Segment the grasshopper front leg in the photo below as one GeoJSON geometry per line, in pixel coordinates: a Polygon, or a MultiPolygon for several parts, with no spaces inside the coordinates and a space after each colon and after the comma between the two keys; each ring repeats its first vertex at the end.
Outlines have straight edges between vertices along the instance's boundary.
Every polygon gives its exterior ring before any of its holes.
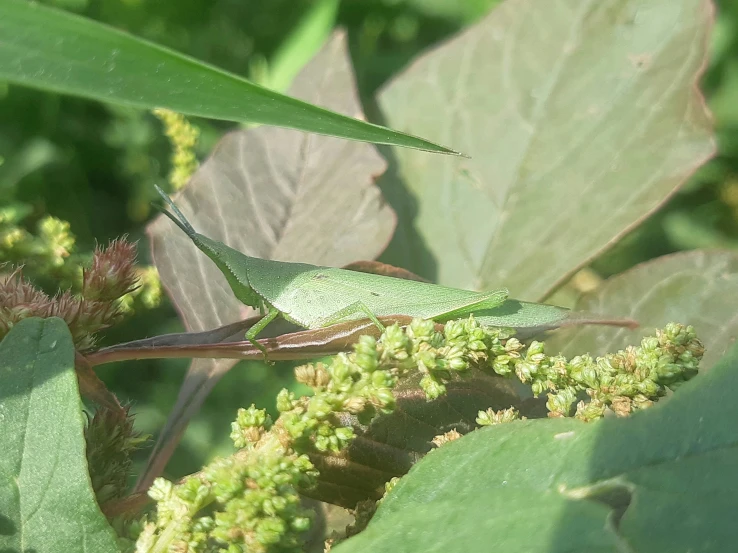
{"type": "Polygon", "coordinates": [[[279,310],[272,306],[271,306],[265,316],[264,316],[246,332],[245,337],[247,341],[248,341],[263,353],[265,362],[270,363],[266,349],[256,340],[257,335],[280,314],[279,310]]]}

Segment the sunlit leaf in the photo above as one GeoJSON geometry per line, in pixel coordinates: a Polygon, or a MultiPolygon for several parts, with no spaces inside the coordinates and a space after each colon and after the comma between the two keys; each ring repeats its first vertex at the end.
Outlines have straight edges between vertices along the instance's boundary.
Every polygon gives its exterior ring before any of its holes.
{"type": "Polygon", "coordinates": [[[501,0],[466,0],[462,1],[454,0],[407,0],[407,3],[419,12],[432,17],[438,17],[468,23],[477,19],[488,12],[492,7],[500,3],[501,0]]]}
{"type": "Polygon", "coordinates": [[[735,547],[736,531],[733,506],[738,502],[738,480],[735,469],[738,458],[738,426],[727,423],[738,418],[738,404],[733,400],[738,382],[738,350],[734,349],[711,370],[686,384],[667,402],[624,419],[605,419],[593,424],[567,419],[532,420],[508,423],[476,431],[429,454],[389,493],[365,531],[334,548],[337,553],[378,553],[404,551],[483,553],[496,550],[511,553],[569,553],[573,551],[671,553],[677,551],[730,551],[735,547]]]}
{"type": "Polygon", "coordinates": [[[387,86],[378,98],[389,123],[397,128],[454,143],[473,159],[429,157],[395,149],[398,171],[413,196],[408,199],[393,185],[386,186],[388,198],[403,216],[388,262],[403,266],[435,282],[468,289],[491,289],[507,285],[513,298],[537,300],[658,207],[714,150],[707,113],[696,85],[705,60],[713,13],[709,0],[563,0],[559,1],[507,0],[476,25],[420,58],[387,86]]]}
{"type": "Polygon", "coordinates": [[[669,322],[691,323],[707,349],[700,367],[704,369],[713,365],[735,341],[738,331],[738,252],[717,250],[687,252],[654,259],[609,279],[599,288],[579,301],[577,308],[595,310],[634,318],[642,324],[637,330],[619,329],[598,329],[580,328],[560,331],[548,344],[551,351],[563,350],[568,355],[590,352],[598,355],[617,350],[629,344],[637,344],[643,336],[652,334],[655,328],[661,328],[669,322]]]}
{"type": "Polygon", "coordinates": [[[297,25],[283,41],[278,49],[270,60],[268,71],[269,87],[277,91],[285,91],[302,68],[321,48],[332,32],[339,7],[340,0],[317,0],[310,8],[301,19],[297,25]]]}

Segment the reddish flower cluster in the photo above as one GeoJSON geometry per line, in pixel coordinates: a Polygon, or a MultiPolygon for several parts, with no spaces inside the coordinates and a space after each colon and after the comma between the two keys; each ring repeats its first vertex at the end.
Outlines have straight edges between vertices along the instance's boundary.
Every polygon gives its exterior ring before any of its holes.
{"type": "Polygon", "coordinates": [[[95,251],[90,269],[84,271],[82,296],[86,299],[101,301],[113,301],[134,290],[136,286],[137,278],[134,265],[136,258],[136,245],[123,238],[112,241],[107,248],[103,249],[98,246],[95,251]]]}
{"type": "Polygon", "coordinates": [[[18,322],[27,317],[61,317],[69,327],[78,350],[89,350],[94,344],[94,334],[116,322],[122,314],[117,302],[119,298],[135,289],[136,281],[135,259],[136,255],[136,245],[122,239],[113,241],[105,250],[99,247],[95,249],[91,268],[84,272],[82,295],[75,295],[69,290],[51,297],[35,287],[23,277],[21,268],[0,279],[0,339],[18,322]]]}

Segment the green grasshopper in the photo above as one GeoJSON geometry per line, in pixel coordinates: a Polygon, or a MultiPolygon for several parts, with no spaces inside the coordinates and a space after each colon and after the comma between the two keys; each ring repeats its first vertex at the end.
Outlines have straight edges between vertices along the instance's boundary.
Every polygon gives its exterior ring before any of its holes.
{"type": "Polygon", "coordinates": [[[507,289],[501,289],[483,293],[446,287],[428,283],[342,269],[298,263],[283,262],[251,257],[197,233],[171,199],[157,185],[157,190],[173,212],[163,211],[221,270],[238,300],[266,314],[245,333],[246,339],[265,353],[264,347],[255,340],[258,334],[278,316],[307,329],[315,329],[357,319],[368,318],[381,330],[385,329],[377,317],[392,315],[404,315],[442,322],[493,309],[504,303],[508,296],[507,289]]]}

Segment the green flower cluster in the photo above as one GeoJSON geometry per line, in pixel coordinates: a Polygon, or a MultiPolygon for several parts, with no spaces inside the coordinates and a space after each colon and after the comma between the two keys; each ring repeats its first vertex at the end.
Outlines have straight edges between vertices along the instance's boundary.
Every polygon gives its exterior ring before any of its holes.
{"type": "MultiPolygon", "coordinates": [[[[561,356],[539,358],[535,354],[525,361],[527,378],[524,382],[532,382],[534,392],[550,391],[547,404],[551,416],[568,416],[580,392],[585,392],[589,397],[589,401],[578,401],[575,417],[588,422],[602,417],[608,408],[620,416],[625,416],[636,410],[649,407],[669,389],[674,389],[697,374],[698,366],[704,352],[704,346],[696,337],[692,326],[670,323],[662,330],[656,330],[656,336],[644,337],[639,348],[631,346],[622,351],[592,360],[590,355],[578,356],[569,361],[561,356]]],[[[542,352],[543,344],[534,342],[527,351],[542,352]]]]}
{"type": "MultiPolygon", "coordinates": [[[[162,478],[156,480],[148,494],[158,503],[156,521],[145,523],[136,545],[136,553],[150,553],[158,551],[186,551],[190,553],[210,553],[221,552],[236,553],[297,552],[301,550],[302,536],[311,526],[312,513],[301,506],[298,490],[314,486],[317,473],[307,457],[296,453],[280,442],[280,432],[269,432],[265,430],[251,435],[259,439],[229,458],[216,460],[202,471],[185,479],[176,485],[162,478]]],[[[252,407],[239,414],[244,429],[257,427],[249,424],[267,421],[266,415],[252,407]]],[[[243,436],[239,432],[236,441],[243,443],[243,436]]]]}
{"type": "Polygon", "coordinates": [[[162,286],[157,268],[153,265],[149,266],[136,266],[137,285],[134,289],[120,298],[118,302],[119,309],[126,314],[131,314],[142,307],[146,309],[152,309],[159,306],[161,302],[163,294],[162,286]]]}
{"type": "MultiPolygon", "coordinates": [[[[446,323],[442,332],[436,331],[434,323],[417,319],[404,329],[396,325],[387,328],[379,340],[363,336],[351,354],[336,356],[329,365],[307,365],[297,369],[297,380],[314,388],[315,394],[309,398],[297,398],[283,389],[278,399],[278,407],[291,438],[299,443],[308,439],[317,451],[341,451],[353,437],[353,429],[337,424],[337,414],[349,412],[365,424],[378,414],[391,412],[394,407],[392,389],[401,378],[415,370],[423,374],[419,384],[430,401],[446,393],[446,384],[454,374],[461,374],[473,367],[502,376],[516,376],[521,382],[531,385],[534,395],[548,393],[549,417],[570,416],[573,404],[583,392],[590,400],[578,402],[575,417],[588,421],[601,417],[609,407],[621,417],[637,409],[647,407],[664,394],[695,375],[704,349],[691,327],[673,323],[642,341],[641,346],[596,358],[584,354],[569,360],[562,356],[547,356],[542,342],[534,341],[527,346],[514,337],[512,330],[484,327],[472,317],[446,323]]],[[[499,413],[481,411],[477,421],[480,425],[495,424],[518,418],[517,412],[507,410],[499,413]]],[[[301,451],[310,451],[304,444],[301,451]]]]}
{"type": "MultiPolygon", "coordinates": [[[[472,318],[448,322],[440,333],[434,323],[417,319],[403,329],[396,325],[386,328],[379,340],[363,335],[350,353],[337,355],[328,363],[306,364],[295,369],[297,380],[313,389],[313,395],[299,398],[283,389],[276,400],[280,416],[274,423],[262,409],[241,409],[232,427],[232,439],[240,450],[228,459],[220,460],[175,486],[161,478],[149,493],[158,503],[157,521],[146,524],[138,542],[137,553],[168,550],[202,552],[218,551],[267,553],[299,550],[300,534],[309,527],[310,519],[298,503],[298,491],[312,488],[318,475],[306,454],[318,452],[338,452],[348,446],[355,434],[344,414],[349,413],[366,425],[376,416],[392,412],[395,407],[393,389],[401,379],[418,370],[421,374],[421,386],[430,401],[444,394],[449,380],[474,368],[519,379],[531,385],[536,394],[548,392],[550,416],[568,416],[578,393],[589,394],[589,403],[580,402],[575,415],[587,421],[602,416],[608,406],[621,416],[647,406],[666,391],[695,375],[703,349],[692,328],[672,323],[638,347],[595,359],[581,355],[569,361],[562,356],[546,356],[541,341],[525,346],[507,329],[482,327],[472,318]],[[214,514],[199,514],[206,507],[214,509],[214,514]]],[[[519,418],[518,411],[512,409],[480,411],[476,422],[481,425],[501,424],[519,418]]],[[[435,439],[437,447],[461,436],[451,431],[435,439]]]]}
{"type": "Polygon", "coordinates": [[[78,263],[70,263],[70,256],[75,244],[75,238],[70,231],[70,224],[51,216],[45,216],[38,221],[35,235],[22,227],[22,222],[33,213],[32,207],[26,204],[16,202],[0,207],[0,263],[22,263],[32,272],[41,276],[54,278],[63,282],[74,282],[81,273],[78,263]]]}
{"type": "MultiPolygon", "coordinates": [[[[399,379],[417,370],[423,375],[419,384],[430,401],[446,393],[446,384],[454,374],[461,374],[473,367],[503,376],[515,376],[532,387],[534,394],[548,393],[549,416],[569,416],[573,404],[580,393],[587,393],[589,402],[580,401],[575,416],[586,421],[603,416],[607,407],[624,416],[636,409],[646,407],[671,388],[695,375],[704,349],[691,328],[672,323],[654,337],[645,338],[640,346],[595,359],[587,355],[574,357],[570,362],[564,356],[546,356],[543,343],[534,341],[527,347],[514,337],[512,330],[483,327],[471,317],[465,320],[449,321],[439,333],[432,322],[416,319],[404,329],[396,325],[388,327],[378,341],[368,336],[361,337],[352,353],[336,355],[328,366],[322,363],[305,365],[296,369],[297,380],[313,389],[313,396],[297,398],[290,391],[282,390],[277,399],[280,426],[286,431],[293,447],[300,452],[340,452],[355,437],[353,428],[341,424],[340,414],[354,414],[362,424],[368,424],[376,415],[391,413],[396,404],[392,391],[399,379]]],[[[499,424],[519,417],[514,409],[498,412],[480,411],[477,421],[480,425],[499,424]]]]}
{"type": "Polygon", "coordinates": [[[287,432],[296,450],[301,452],[326,451],[338,452],[345,448],[354,437],[354,429],[340,424],[339,415],[347,413],[357,416],[361,423],[368,424],[377,414],[388,414],[394,410],[395,400],[392,390],[400,379],[417,370],[423,374],[420,385],[430,400],[445,394],[445,384],[453,373],[461,372],[487,358],[486,352],[491,346],[502,352],[506,351],[502,341],[510,334],[507,330],[482,328],[472,319],[446,323],[443,333],[436,331],[434,322],[415,319],[404,329],[396,325],[387,327],[379,340],[369,336],[362,336],[349,354],[339,354],[327,365],[321,363],[301,366],[296,369],[297,380],[313,389],[313,396],[297,398],[287,390],[280,392],[277,401],[281,424],[287,432]]]}
{"type": "Polygon", "coordinates": [[[519,413],[516,409],[512,408],[496,411],[489,409],[483,411],[479,411],[476,421],[480,426],[491,426],[505,423],[520,419],[519,413]]]}
{"type": "Polygon", "coordinates": [[[295,372],[297,381],[311,387],[314,393],[311,397],[295,398],[294,394],[284,389],[277,396],[277,408],[280,413],[280,421],[297,451],[305,452],[317,450],[338,452],[347,446],[354,437],[354,429],[340,424],[336,416],[340,413],[349,413],[359,416],[360,420],[368,421],[378,413],[387,413],[392,411],[395,401],[392,390],[396,382],[396,375],[389,369],[380,369],[381,349],[374,338],[363,335],[355,346],[353,354],[338,354],[328,366],[322,364],[299,366],[295,372]]]}
{"type": "Polygon", "coordinates": [[[175,191],[181,189],[189,180],[198,167],[198,163],[194,149],[200,134],[200,130],[190,124],[184,116],[169,109],[154,109],[153,114],[163,123],[165,132],[173,147],[171,158],[171,171],[169,177],[169,182],[175,191]]]}
{"type": "Polygon", "coordinates": [[[232,431],[230,436],[236,447],[240,449],[253,447],[261,438],[273,425],[271,418],[264,409],[257,409],[253,404],[247,409],[242,408],[238,410],[237,419],[231,425],[232,431]]]}

